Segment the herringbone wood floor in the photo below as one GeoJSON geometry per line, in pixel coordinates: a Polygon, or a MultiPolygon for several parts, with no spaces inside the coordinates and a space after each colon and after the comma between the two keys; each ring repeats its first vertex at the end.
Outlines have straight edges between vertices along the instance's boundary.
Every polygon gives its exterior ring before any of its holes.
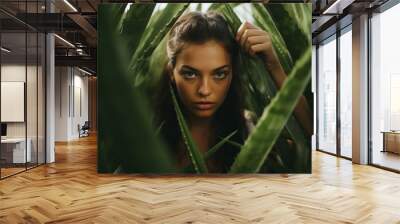
{"type": "Polygon", "coordinates": [[[368,166],[352,165],[351,162],[318,152],[313,152],[313,175],[262,175],[226,177],[190,177],[128,176],[100,175],[96,173],[96,141],[94,136],[79,141],[56,145],[56,163],[40,167],[7,179],[0,181],[0,223],[173,223],[382,223],[400,223],[400,175],[368,166]]]}

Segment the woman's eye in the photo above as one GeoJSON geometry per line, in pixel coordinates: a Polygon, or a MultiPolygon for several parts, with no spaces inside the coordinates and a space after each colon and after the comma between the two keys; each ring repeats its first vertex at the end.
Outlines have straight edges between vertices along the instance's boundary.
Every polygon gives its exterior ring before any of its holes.
{"type": "Polygon", "coordinates": [[[219,71],[215,73],[214,77],[217,79],[224,79],[227,75],[227,71],[219,71]]]}
{"type": "Polygon", "coordinates": [[[185,79],[191,79],[195,78],[197,74],[195,72],[185,71],[186,72],[182,72],[182,74],[185,79]]]}

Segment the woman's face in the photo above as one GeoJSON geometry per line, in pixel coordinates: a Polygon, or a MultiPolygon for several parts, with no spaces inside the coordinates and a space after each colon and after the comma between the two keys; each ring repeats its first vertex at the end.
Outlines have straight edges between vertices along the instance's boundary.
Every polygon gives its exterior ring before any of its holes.
{"type": "Polygon", "coordinates": [[[224,101],[230,86],[232,78],[232,67],[229,54],[222,45],[214,41],[208,41],[202,44],[187,44],[177,57],[175,66],[172,78],[176,85],[179,96],[185,107],[190,114],[196,118],[211,118],[224,101]]]}

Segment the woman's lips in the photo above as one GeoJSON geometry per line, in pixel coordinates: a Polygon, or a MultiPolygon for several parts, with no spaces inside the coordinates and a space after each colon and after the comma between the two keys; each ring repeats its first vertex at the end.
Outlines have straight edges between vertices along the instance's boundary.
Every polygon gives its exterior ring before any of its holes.
{"type": "Polygon", "coordinates": [[[202,110],[209,110],[213,108],[215,104],[216,103],[210,102],[196,102],[195,105],[197,109],[202,110]]]}

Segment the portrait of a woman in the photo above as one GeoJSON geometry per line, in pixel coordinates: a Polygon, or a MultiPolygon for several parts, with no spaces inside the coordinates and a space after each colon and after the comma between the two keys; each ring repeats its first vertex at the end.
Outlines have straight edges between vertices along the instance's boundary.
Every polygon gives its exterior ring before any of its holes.
{"type": "Polygon", "coordinates": [[[99,125],[103,127],[99,133],[98,171],[106,173],[194,174],[275,173],[311,173],[311,136],[313,132],[312,112],[311,73],[310,4],[212,3],[171,3],[133,4],[104,5],[99,12],[99,50],[99,75],[99,125]]]}
{"type": "MultiPolygon", "coordinates": [[[[157,124],[162,126],[162,135],[175,155],[178,163],[177,168],[184,168],[190,165],[190,159],[181,135],[169,91],[169,84],[173,87],[193,138],[199,149],[203,154],[224,137],[236,131],[235,135],[231,138],[231,142],[243,144],[245,140],[255,123],[254,117],[250,111],[246,111],[243,104],[243,94],[238,66],[238,52],[240,48],[251,55],[263,58],[267,69],[276,75],[280,75],[284,72],[277,59],[268,33],[247,22],[243,23],[234,36],[224,18],[220,14],[213,12],[202,13],[198,12],[191,12],[182,16],[171,29],[168,38],[167,47],[168,63],[165,68],[161,82],[160,91],[155,100],[156,104],[155,112],[157,116],[157,124]]],[[[222,173],[227,172],[239,150],[237,146],[227,143],[217,154],[207,161],[207,166],[210,172],[222,173]]]]}

